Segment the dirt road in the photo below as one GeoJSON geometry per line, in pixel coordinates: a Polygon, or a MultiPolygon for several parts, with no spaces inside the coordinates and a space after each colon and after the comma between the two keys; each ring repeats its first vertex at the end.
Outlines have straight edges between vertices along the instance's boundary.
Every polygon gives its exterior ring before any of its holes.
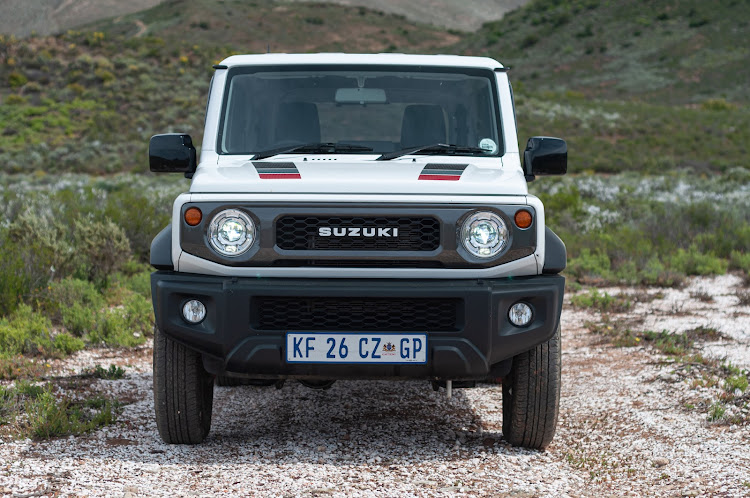
{"type": "MultiPolygon", "coordinates": [[[[214,423],[209,439],[199,447],[167,446],[160,442],[153,421],[149,348],[143,348],[123,357],[112,351],[85,352],[59,366],[57,370],[75,372],[88,365],[117,363],[125,366],[127,374],[121,381],[96,381],[94,389],[130,401],[116,424],[87,436],[46,441],[6,440],[0,443],[0,491],[17,495],[140,496],[166,495],[301,496],[553,496],[653,495],[674,496],[741,496],[750,494],[750,432],[747,424],[709,423],[705,409],[686,407],[697,399],[709,402],[715,392],[678,375],[676,365],[647,347],[615,347],[583,326],[585,322],[600,319],[598,312],[566,306],[563,316],[564,346],[563,395],[557,436],[545,453],[508,447],[501,439],[501,397],[497,387],[457,390],[452,399],[432,391],[427,383],[339,382],[327,391],[312,391],[290,382],[283,389],[244,387],[216,389],[214,423]]],[[[670,312],[670,300],[694,289],[711,289],[713,305],[701,294],[700,306],[686,297],[684,319],[698,322],[714,318],[705,308],[733,300],[741,280],[736,276],[694,280],[688,289],[669,291],[627,313],[651,317],[670,312]]],[[[741,350],[750,344],[749,308],[735,303],[728,314],[717,308],[727,329],[745,331],[704,345],[710,351],[741,350]]]]}

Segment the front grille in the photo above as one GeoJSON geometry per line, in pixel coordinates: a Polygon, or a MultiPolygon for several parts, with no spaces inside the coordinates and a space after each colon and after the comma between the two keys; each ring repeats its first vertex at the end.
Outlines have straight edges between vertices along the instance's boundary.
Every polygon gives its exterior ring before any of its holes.
{"type": "Polygon", "coordinates": [[[347,268],[444,268],[445,266],[441,261],[434,261],[394,260],[355,260],[341,259],[319,260],[305,260],[281,259],[273,262],[272,266],[281,267],[311,267],[315,266],[322,267],[347,268]]]}
{"type": "Polygon", "coordinates": [[[430,217],[338,217],[316,216],[285,216],[276,221],[276,243],[279,248],[285,250],[384,251],[434,251],[440,246],[440,224],[437,219],[430,217]],[[319,236],[320,227],[331,228],[332,236],[319,236]],[[350,229],[359,229],[359,233],[350,235],[350,229]],[[398,228],[398,236],[393,236],[393,228],[398,228]],[[380,235],[379,229],[391,229],[380,235]],[[338,229],[339,235],[333,234],[333,229],[338,229]],[[365,237],[364,233],[376,235],[365,237]],[[340,235],[344,230],[346,235],[340,235]]]}
{"type": "Polygon", "coordinates": [[[459,313],[461,300],[453,298],[360,298],[334,297],[274,297],[257,297],[252,300],[252,327],[257,330],[267,330],[288,331],[293,330],[366,332],[371,331],[459,331],[459,313]]]}

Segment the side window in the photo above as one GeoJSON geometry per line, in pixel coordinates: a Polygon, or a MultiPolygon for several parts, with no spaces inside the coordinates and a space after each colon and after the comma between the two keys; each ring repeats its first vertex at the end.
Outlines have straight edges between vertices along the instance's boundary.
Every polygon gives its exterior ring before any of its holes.
{"type": "Polygon", "coordinates": [[[204,114],[204,128],[205,126],[207,117],[207,113],[210,101],[212,90],[214,79],[213,75],[212,77],[209,86],[207,99],[206,102],[206,106],[204,114]]]}
{"type": "Polygon", "coordinates": [[[513,90],[512,85],[509,80],[509,85],[511,100],[514,119],[514,124],[516,128],[516,130],[518,130],[516,114],[515,103],[513,90]]]}

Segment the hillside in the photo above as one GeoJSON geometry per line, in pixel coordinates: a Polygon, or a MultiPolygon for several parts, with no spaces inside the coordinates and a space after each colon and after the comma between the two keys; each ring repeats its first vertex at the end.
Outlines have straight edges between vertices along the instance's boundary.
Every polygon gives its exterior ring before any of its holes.
{"type": "Polygon", "coordinates": [[[118,0],[3,0],[0,4],[0,34],[21,37],[25,37],[34,33],[38,35],[57,34],[84,24],[98,21],[102,19],[140,11],[151,7],[165,0],[130,0],[126,1],[118,0]]]}
{"type": "Polygon", "coordinates": [[[538,0],[505,16],[502,20],[485,24],[483,28],[457,45],[456,51],[496,57],[513,68],[513,76],[535,90],[575,90],[590,96],[610,98],[629,98],[633,96],[663,103],[691,103],[719,97],[734,101],[748,101],[747,83],[750,79],[750,2],[742,0],[722,0],[707,2],[700,0],[659,0],[648,2],[633,0],[604,1],[596,0],[538,0]]]}
{"type": "Polygon", "coordinates": [[[431,26],[413,23],[400,16],[360,7],[346,7],[322,3],[254,2],[212,0],[167,1],[153,8],[133,14],[88,25],[81,30],[105,32],[110,38],[124,37],[128,38],[159,37],[169,45],[186,43],[202,46],[220,46],[243,53],[274,52],[375,52],[390,51],[429,52],[441,47],[452,46],[460,40],[459,36],[431,26]]]}
{"type": "MultiPolygon", "coordinates": [[[[131,0],[127,1],[109,0],[3,0],[0,4],[0,34],[26,37],[33,33],[40,35],[58,34],[71,29],[77,29],[84,25],[124,15],[142,11],[164,2],[166,0],[131,0]]],[[[463,31],[473,31],[489,20],[499,19],[507,12],[527,3],[530,0],[474,0],[470,2],[458,2],[454,0],[411,0],[407,2],[395,0],[293,0],[280,0],[286,3],[302,2],[313,3],[333,3],[347,6],[362,7],[387,13],[401,15],[412,21],[463,31]]],[[[183,3],[183,8],[187,7],[186,0],[168,0],[172,3],[183,3]]],[[[241,4],[248,4],[248,2],[225,2],[224,5],[241,4]]],[[[257,2],[251,2],[249,6],[256,7],[257,2]]]]}
{"type": "Polygon", "coordinates": [[[222,0],[197,0],[189,3],[169,2],[152,9],[54,37],[33,37],[21,40],[0,36],[0,173],[73,171],[100,174],[144,169],[148,138],[156,132],[187,131],[200,144],[205,97],[213,70],[211,66],[234,52],[265,52],[270,44],[274,51],[424,51],[445,50],[459,40],[458,36],[430,26],[413,24],[403,18],[365,9],[316,4],[264,4],[255,8],[240,2],[227,7],[222,0]]]}
{"type": "Polygon", "coordinates": [[[727,171],[744,165],[750,141],[750,116],[745,85],[750,80],[747,43],[750,3],[727,0],[712,3],[711,10],[695,0],[677,3],[661,0],[644,5],[633,0],[618,2],[536,0],[473,34],[450,32],[365,8],[306,3],[253,3],[218,0],[195,0],[190,2],[170,1],[144,11],[93,24],[82,30],[52,37],[17,40],[0,37],[0,173],[73,171],[99,174],[143,170],[148,137],[159,132],[186,131],[200,144],[203,106],[213,64],[234,52],[314,51],[460,53],[490,55],[512,67],[521,139],[540,134],[562,136],[570,143],[571,171],[617,172],[642,171],[657,173],[686,168],[702,173],[727,171]]]}

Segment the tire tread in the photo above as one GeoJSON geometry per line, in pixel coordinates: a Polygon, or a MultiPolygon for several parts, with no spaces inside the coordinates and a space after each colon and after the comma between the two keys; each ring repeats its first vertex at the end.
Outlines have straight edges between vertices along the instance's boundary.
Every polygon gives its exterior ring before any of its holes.
{"type": "Polygon", "coordinates": [[[511,445],[537,449],[543,449],[550,443],[555,434],[559,410],[561,377],[560,324],[558,326],[555,335],[548,341],[537,346],[531,350],[514,357],[511,374],[503,383],[503,436],[511,445]]]}
{"type": "Polygon", "coordinates": [[[168,444],[196,444],[202,442],[210,431],[213,395],[213,377],[205,371],[200,354],[174,341],[156,327],[154,337],[153,365],[154,373],[154,398],[157,428],[162,439],[168,444]]]}

